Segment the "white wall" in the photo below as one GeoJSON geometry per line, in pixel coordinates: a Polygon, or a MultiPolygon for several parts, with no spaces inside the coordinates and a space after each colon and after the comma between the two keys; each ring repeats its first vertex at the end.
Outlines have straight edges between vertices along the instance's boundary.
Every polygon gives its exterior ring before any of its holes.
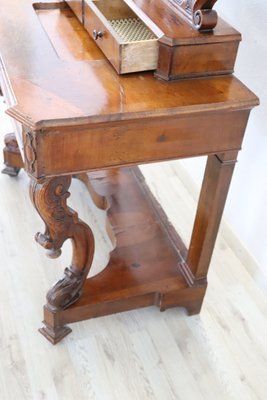
{"type": "MultiPolygon", "coordinates": [[[[219,0],[215,7],[219,15],[241,32],[243,39],[240,46],[235,71],[235,75],[260,97],[261,105],[252,111],[243,145],[243,149],[239,155],[239,161],[236,168],[226,206],[225,215],[232,228],[250,252],[267,272],[267,17],[267,0],[244,0],[240,1],[226,0],[219,0]]],[[[183,164],[195,180],[200,184],[205,161],[199,158],[192,160],[182,160],[183,164]]]]}

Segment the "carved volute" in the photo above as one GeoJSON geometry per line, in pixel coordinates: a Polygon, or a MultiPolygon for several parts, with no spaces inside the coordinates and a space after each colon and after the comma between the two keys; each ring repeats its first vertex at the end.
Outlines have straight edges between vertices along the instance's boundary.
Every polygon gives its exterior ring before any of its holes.
{"type": "Polygon", "coordinates": [[[44,233],[37,233],[36,239],[39,244],[48,250],[48,256],[52,258],[60,257],[61,252],[61,248],[64,242],[68,239],[72,240],[73,250],[73,255],[70,267],[66,268],[64,277],[55,284],[49,291],[47,295],[48,306],[51,311],[64,309],[78,300],[81,295],[82,288],[92,263],[94,252],[94,238],[91,229],[82,221],[78,217],[77,213],[67,206],[67,199],[71,193],[67,192],[71,182],[71,176],[63,176],[47,179],[42,182],[31,181],[30,190],[30,195],[33,203],[36,209],[45,223],[46,228],[44,233]]]}
{"type": "Polygon", "coordinates": [[[181,13],[194,27],[200,31],[204,31],[211,30],[217,25],[217,14],[213,7],[217,0],[169,0],[181,13]]]}

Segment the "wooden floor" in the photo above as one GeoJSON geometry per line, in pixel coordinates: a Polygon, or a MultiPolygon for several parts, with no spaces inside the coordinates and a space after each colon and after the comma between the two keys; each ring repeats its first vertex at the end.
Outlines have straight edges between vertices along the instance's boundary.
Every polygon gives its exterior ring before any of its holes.
{"type": "MultiPolygon", "coordinates": [[[[27,192],[28,178],[24,171],[15,179],[0,175],[0,400],[96,400],[225,400],[266,400],[267,394],[267,279],[223,223],[209,275],[209,286],[201,315],[189,318],[182,309],[174,309],[161,313],[153,307],[73,324],[73,333],[54,348],[36,330],[41,326],[42,310],[46,291],[56,279],[60,277],[65,266],[69,263],[70,249],[65,244],[62,258],[53,261],[47,258],[43,249],[35,243],[33,237],[36,232],[43,229],[43,224],[32,207],[27,192]]],[[[178,162],[147,166],[143,169],[152,189],[161,201],[186,242],[189,237],[193,219],[196,200],[195,190],[178,162]]],[[[80,182],[74,181],[70,203],[93,228],[98,243],[93,272],[95,273],[106,264],[111,246],[104,229],[99,229],[95,219],[104,220],[105,216],[90,205],[87,193],[80,182]]],[[[0,130],[4,123],[0,113],[0,130]]]]}

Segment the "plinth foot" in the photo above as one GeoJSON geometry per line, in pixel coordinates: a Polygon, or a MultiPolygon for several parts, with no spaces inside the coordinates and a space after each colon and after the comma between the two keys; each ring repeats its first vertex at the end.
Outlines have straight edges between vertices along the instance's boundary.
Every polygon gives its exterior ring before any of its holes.
{"type": "Polygon", "coordinates": [[[5,136],[5,147],[3,151],[4,157],[5,168],[2,171],[2,173],[10,176],[11,177],[16,177],[18,174],[21,168],[23,168],[23,163],[20,152],[18,144],[14,133],[10,133],[5,136]]]}
{"type": "Polygon", "coordinates": [[[200,314],[203,302],[204,301],[197,301],[199,302],[195,302],[186,306],[186,311],[188,316],[192,316],[200,314]]]}
{"type": "Polygon", "coordinates": [[[20,168],[18,168],[10,166],[6,166],[1,172],[4,174],[9,175],[11,177],[16,177],[18,174],[20,170],[20,168]]]}
{"type": "Polygon", "coordinates": [[[44,321],[43,322],[44,326],[43,327],[39,329],[39,332],[49,341],[54,345],[58,343],[59,342],[70,333],[73,331],[67,326],[56,327],[52,327],[49,325],[44,321]]]}

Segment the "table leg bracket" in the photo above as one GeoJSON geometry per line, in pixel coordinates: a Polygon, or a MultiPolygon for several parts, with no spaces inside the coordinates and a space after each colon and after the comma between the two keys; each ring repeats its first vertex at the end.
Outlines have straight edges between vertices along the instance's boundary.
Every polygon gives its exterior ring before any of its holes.
{"type": "Polygon", "coordinates": [[[66,269],[65,277],[50,289],[47,296],[48,303],[44,308],[44,326],[40,331],[51,343],[56,344],[71,331],[66,324],[101,316],[154,305],[162,311],[172,307],[184,307],[190,315],[199,313],[207,286],[206,279],[196,285],[190,285],[182,267],[186,261],[187,250],[162,209],[149,190],[139,169],[135,167],[122,169],[91,172],[86,179],[80,179],[84,182],[100,208],[107,208],[107,217],[115,239],[115,248],[110,254],[110,259],[105,269],[95,276],[86,279],[91,263],[93,254],[93,241],[90,228],[79,219],[76,213],[68,208],[66,200],[69,195],[67,191],[70,184],[70,177],[50,178],[41,183],[33,182],[31,186],[31,197],[36,208],[46,224],[45,234],[38,234],[37,241],[49,251],[49,255],[60,254],[59,249],[67,238],[75,241],[72,266],[66,269]],[[81,280],[72,279],[74,265],[77,274],[84,274],[81,280]]]}

